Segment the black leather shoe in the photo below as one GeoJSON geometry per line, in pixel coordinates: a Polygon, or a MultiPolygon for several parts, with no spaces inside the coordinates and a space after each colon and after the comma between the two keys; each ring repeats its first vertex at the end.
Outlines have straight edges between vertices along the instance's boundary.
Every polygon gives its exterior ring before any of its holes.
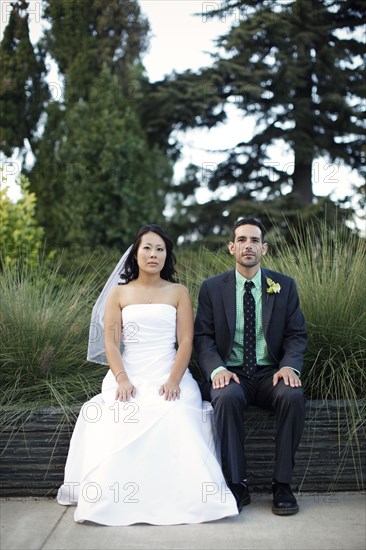
{"type": "Polygon", "coordinates": [[[228,485],[236,500],[237,505],[239,513],[240,513],[243,507],[250,504],[250,496],[248,486],[243,482],[238,484],[229,483],[228,485]]]}
{"type": "Polygon", "coordinates": [[[272,512],[277,515],[291,515],[296,514],[299,510],[298,504],[289,484],[274,481],[272,484],[273,497],[273,501],[272,512]]]}

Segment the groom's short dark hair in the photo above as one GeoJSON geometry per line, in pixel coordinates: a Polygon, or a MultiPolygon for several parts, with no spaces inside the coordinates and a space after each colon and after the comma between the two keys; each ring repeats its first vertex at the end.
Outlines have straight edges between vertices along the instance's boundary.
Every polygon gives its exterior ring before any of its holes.
{"type": "Polygon", "coordinates": [[[265,234],[266,232],[264,227],[262,223],[259,219],[252,217],[246,217],[238,220],[235,224],[233,230],[232,238],[232,242],[235,242],[235,234],[236,230],[239,226],[246,225],[253,225],[258,227],[259,228],[261,232],[262,242],[264,242],[265,234]]]}

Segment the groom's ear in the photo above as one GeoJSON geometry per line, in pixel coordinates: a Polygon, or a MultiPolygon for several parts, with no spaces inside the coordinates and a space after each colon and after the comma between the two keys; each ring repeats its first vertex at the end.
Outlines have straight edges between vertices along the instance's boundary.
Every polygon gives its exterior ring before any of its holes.
{"type": "Polygon", "coordinates": [[[229,252],[232,256],[234,253],[235,244],[231,241],[227,244],[229,252]]]}
{"type": "Polygon", "coordinates": [[[263,243],[262,248],[262,256],[266,255],[266,254],[268,251],[268,243],[263,243]]]}

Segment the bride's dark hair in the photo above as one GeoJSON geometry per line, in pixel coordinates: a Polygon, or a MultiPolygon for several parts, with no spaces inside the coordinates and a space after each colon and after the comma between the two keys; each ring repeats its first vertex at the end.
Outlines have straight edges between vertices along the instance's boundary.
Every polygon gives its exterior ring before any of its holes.
{"type": "Polygon", "coordinates": [[[175,282],[174,275],[176,272],[175,268],[176,258],[173,249],[173,242],[159,225],[155,224],[147,224],[139,229],[132,244],[132,248],[126,259],[123,271],[120,275],[122,281],[117,284],[125,284],[137,278],[139,274],[139,270],[136,258],[137,252],[141,242],[142,236],[149,232],[157,233],[163,240],[166,247],[166,258],[164,266],[160,274],[161,278],[171,282],[175,282]]]}

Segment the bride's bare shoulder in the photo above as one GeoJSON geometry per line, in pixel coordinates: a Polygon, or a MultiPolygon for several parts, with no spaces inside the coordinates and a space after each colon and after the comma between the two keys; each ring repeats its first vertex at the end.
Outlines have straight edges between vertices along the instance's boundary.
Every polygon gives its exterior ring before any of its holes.
{"type": "Polygon", "coordinates": [[[179,302],[179,300],[186,299],[190,297],[190,295],[187,287],[182,284],[178,283],[168,283],[171,285],[170,288],[172,293],[176,298],[177,302],[179,302]]]}
{"type": "Polygon", "coordinates": [[[123,301],[123,299],[126,295],[126,286],[128,285],[117,285],[113,287],[112,288],[108,297],[108,301],[109,301],[121,304],[123,301]]]}

